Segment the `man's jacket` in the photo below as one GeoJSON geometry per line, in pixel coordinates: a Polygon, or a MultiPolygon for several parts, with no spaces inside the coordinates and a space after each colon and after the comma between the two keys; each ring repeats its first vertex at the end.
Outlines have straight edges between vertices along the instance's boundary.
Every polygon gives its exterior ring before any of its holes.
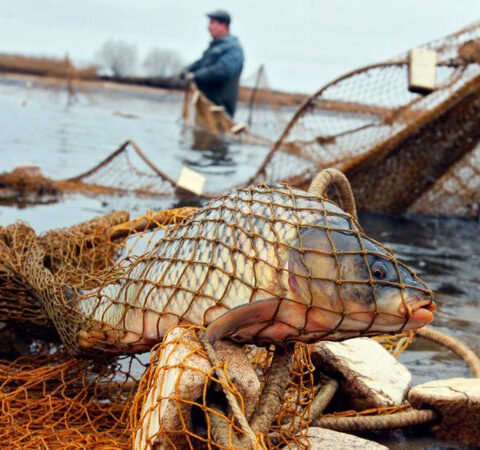
{"type": "Polygon", "coordinates": [[[203,53],[202,58],[192,64],[188,67],[189,71],[193,72],[195,82],[200,90],[205,94],[207,98],[219,105],[224,106],[228,113],[233,117],[235,111],[238,93],[240,75],[243,68],[244,58],[243,51],[237,38],[231,35],[228,35],[221,38],[212,40],[207,50],[203,53]]]}

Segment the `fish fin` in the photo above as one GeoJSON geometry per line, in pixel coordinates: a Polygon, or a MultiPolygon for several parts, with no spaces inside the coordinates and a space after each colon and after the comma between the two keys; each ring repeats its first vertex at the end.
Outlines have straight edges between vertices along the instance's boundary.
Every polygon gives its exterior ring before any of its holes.
{"type": "MultiPolygon", "coordinates": [[[[241,329],[251,327],[257,324],[260,331],[269,325],[275,323],[275,317],[281,304],[281,300],[277,298],[268,298],[241,305],[230,310],[209,324],[206,331],[208,340],[212,344],[216,341],[224,338],[231,337],[241,329]]],[[[252,335],[252,342],[254,337],[252,335]]]]}

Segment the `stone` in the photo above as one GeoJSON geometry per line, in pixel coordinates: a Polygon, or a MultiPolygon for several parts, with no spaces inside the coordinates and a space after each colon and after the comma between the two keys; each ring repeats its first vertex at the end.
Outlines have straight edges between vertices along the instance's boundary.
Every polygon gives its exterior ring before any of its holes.
{"type": "MultiPolygon", "coordinates": [[[[306,437],[308,450],[350,450],[354,449],[369,450],[387,450],[389,448],[377,443],[345,433],[317,427],[311,427],[307,430],[306,437]]],[[[283,448],[282,450],[300,450],[297,445],[293,444],[283,448]]]]}
{"type": "Polygon", "coordinates": [[[369,338],[356,338],[341,342],[321,342],[316,344],[312,352],[312,360],[319,370],[327,373],[338,381],[340,385],[340,391],[347,395],[352,407],[358,410],[391,406],[405,403],[407,394],[411,384],[412,377],[410,371],[377,342],[369,338]]]}
{"type": "Polygon", "coordinates": [[[432,431],[440,438],[452,440],[473,446],[480,446],[480,378],[453,378],[449,379],[431,381],[414,387],[410,390],[408,398],[411,404],[418,409],[427,408],[434,409],[440,416],[440,422],[432,426],[432,431]]]}
{"type": "MultiPolygon", "coordinates": [[[[199,424],[192,421],[192,404],[202,405],[205,389],[211,382],[208,374],[213,374],[213,369],[199,340],[195,334],[195,329],[178,326],[170,329],[165,338],[153,372],[149,378],[138,426],[135,437],[134,448],[145,450],[161,448],[188,448],[195,447],[195,442],[187,432],[195,433],[194,427],[199,424]]],[[[227,361],[227,376],[235,385],[243,399],[245,413],[247,417],[252,413],[260,393],[260,383],[254,370],[242,348],[232,343],[218,342],[215,348],[218,358],[223,361],[227,361]]]]}

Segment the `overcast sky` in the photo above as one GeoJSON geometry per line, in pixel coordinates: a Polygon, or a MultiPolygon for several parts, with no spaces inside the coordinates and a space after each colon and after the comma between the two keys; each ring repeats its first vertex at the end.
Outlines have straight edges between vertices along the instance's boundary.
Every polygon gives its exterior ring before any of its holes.
{"type": "Polygon", "coordinates": [[[178,51],[187,63],[199,56],[208,43],[205,12],[221,7],[230,11],[233,17],[232,32],[240,38],[246,54],[245,75],[252,74],[261,63],[265,64],[271,87],[293,91],[312,92],[331,79],[351,69],[394,56],[409,48],[452,32],[480,18],[480,0],[222,0],[45,0],[0,0],[0,51],[50,56],[63,56],[67,51],[76,62],[92,61],[95,53],[104,41],[110,38],[121,39],[136,45],[141,58],[154,46],[178,51]]]}

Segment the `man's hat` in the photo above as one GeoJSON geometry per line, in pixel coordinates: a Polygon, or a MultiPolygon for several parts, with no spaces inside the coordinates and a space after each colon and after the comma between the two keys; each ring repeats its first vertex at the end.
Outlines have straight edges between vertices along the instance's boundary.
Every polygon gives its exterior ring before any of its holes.
{"type": "Polygon", "coordinates": [[[211,19],[217,20],[218,22],[222,22],[227,24],[228,25],[229,25],[231,21],[231,17],[229,13],[228,12],[224,10],[219,9],[206,14],[211,19]]]}

